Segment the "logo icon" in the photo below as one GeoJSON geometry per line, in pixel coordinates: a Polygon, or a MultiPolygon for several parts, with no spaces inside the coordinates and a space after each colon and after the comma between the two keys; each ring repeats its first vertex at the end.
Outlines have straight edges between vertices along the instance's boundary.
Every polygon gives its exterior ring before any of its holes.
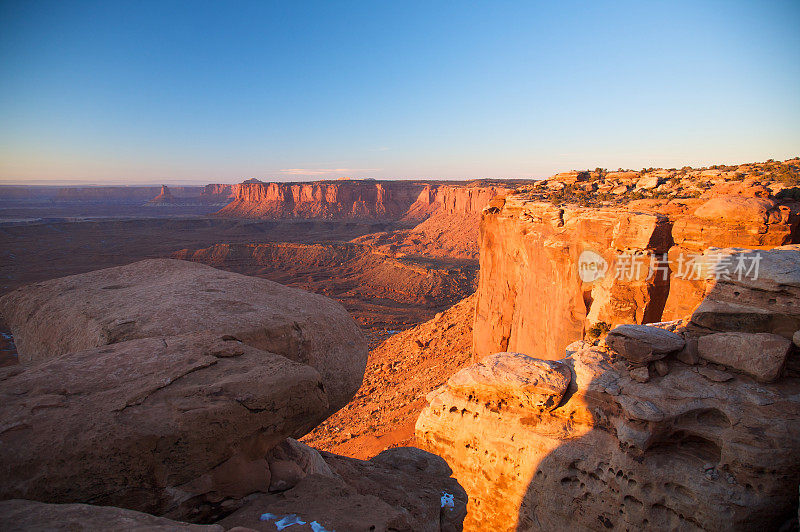
{"type": "Polygon", "coordinates": [[[603,278],[608,270],[608,263],[602,256],[595,252],[590,250],[584,250],[580,255],[578,261],[578,271],[580,279],[587,284],[603,278]]]}

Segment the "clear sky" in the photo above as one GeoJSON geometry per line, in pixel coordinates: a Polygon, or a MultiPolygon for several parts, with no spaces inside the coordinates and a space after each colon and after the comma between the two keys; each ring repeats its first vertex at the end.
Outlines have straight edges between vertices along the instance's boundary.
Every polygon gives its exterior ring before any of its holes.
{"type": "Polygon", "coordinates": [[[238,182],[247,177],[290,180],[340,177],[419,178],[538,177],[570,169],[725,164],[800,156],[800,3],[796,1],[585,2],[303,1],[268,2],[80,1],[0,1],[0,179],[7,182],[178,183],[238,182]]]}

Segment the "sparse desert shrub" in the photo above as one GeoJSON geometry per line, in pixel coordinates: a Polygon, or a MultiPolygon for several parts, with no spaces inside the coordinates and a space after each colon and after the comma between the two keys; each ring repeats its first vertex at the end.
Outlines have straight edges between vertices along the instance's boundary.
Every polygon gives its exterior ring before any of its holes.
{"type": "Polygon", "coordinates": [[[596,323],[586,331],[586,338],[591,341],[595,341],[602,336],[606,335],[610,330],[610,325],[607,323],[602,321],[596,323]]]}

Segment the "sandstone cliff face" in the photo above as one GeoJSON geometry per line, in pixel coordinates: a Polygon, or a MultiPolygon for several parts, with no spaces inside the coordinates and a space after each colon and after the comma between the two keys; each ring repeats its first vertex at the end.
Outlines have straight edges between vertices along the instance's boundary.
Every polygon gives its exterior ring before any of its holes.
{"type": "Polygon", "coordinates": [[[218,214],[225,216],[260,218],[315,218],[358,219],[399,219],[415,200],[423,188],[424,184],[411,182],[383,182],[365,181],[347,181],[304,183],[243,183],[236,186],[234,201],[221,210],[218,214]]]}
{"type": "Polygon", "coordinates": [[[540,358],[561,359],[565,345],[583,337],[585,330],[594,323],[638,323],[657,320],[660,316],[667,289],[659,275],[647,280],[647,266],[653,254],[667,252],[670,243],[669,224],[665,217],[654,214],[633,213],[618,209],[593,209],[571,206],[557,207],[548,203],[530,202],[519,196],[510,196],[485,212],[481,227],[480,244],[480,275],[474,331],[474,350],[479,358],[495,352],[509,350],[537,354],[540,358]],[[589,283],[580,278],[579,260],[583,252],[593,253],[594,264],[605,264],[606,275],[589,283]],[[646,267],[630,270],[631,278],[616,279],[617,255],[623,252],[637,255],[637,261],[646,267]]]}
{"type": "Polygon", "coordinates": [[[435,213],[454,214],[478,214],[493,196],[508,189],[499,186],[467,187],[418,182],[357,180],[359,181],[324,181],[309,183],[242,183],[234,186],[234,201],[219,212],[221,216],[264,218],[376,219],[420,221],[435,213]]]}
{"type": "MultiPolygon", "coordinates": [[[[689,320],[652,326],[618,327],[598,347],[584,342],[573,344],[560,361],[546,361],[536,354],[502,353],[483,357],[482,361],[455,374],[446,385],[428,395],[428,404],[415,426],[420,445],[445,458],[469,496],[466,530],[548,530],[569,529],[758,530],[777,529],[796,512],[800,465],[800,356],[788,339],[800,324],[800,246],[785,246],[762,254],[759,278],[710,283],[707,298],[689,320]]],[[[732,259],[742,255],[741,251],[727,249],[722,254],[732,259]]]]}
{"type": "Polygon", "coordinates": [[[239,185],[223,184],[209,184],[204,186],[202,191],[202,195],[208,196],[229,198],[233,198],[235,195],[235,188],[239,185]]]}
{"type": "Polygon", "coordinates": [[[504,350],[522,351],[546,358],[559,358],[566,345],[581,338],[597,324],[645,323],[679,318],[693,311],[704,297],[706,280],[687,273],[694,259],[712,247],[744,246],[750,248],[767,249],[796,241],[798,237],[798,205],[761,197],[721,195],[695,201],[639,202],[616,208],[585,208],[572,205],[559,206],[530,200],[522,193],[495,200],[484,213],[481,226],[479,295],[474,332],[474,344],[477,357],[504,350]],[[580,268],[588,266],[581,253],[591,251],[589,266],[600,265],[606,268],[602,277],[590,282],[580,279],[580,268]]]}
{"type": "Polygon", "coordinates": [[[478,257],[478,236],[482,210],[496,197],[501,197],[511,190],[501,186],[488,186],[470,187],[443,185],[439,186],[427,185],[404,216],[405,220],[417,220],[427,218],[412,229],[373,233],[354,240],[355,242],[369,246],[379,252],[393,257],[414,256],[438,259],[444,258],[471,261],[476,261],[478,257]]]}

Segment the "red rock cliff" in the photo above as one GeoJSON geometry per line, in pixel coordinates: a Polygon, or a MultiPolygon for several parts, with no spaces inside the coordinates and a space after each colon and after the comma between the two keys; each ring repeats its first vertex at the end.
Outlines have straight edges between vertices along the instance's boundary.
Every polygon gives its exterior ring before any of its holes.
{"type": "Polygon", "coordinates": [[[244,183],[234,186],[235,199],[217,214],[224,216],[267,218],[339,218],[343,219],[360,218],[421,220],[435,213],[458,214],[472,213],[477,215],[494,195],[508,190],[499,186],[471,187],[404,181],[380,181],[358,180],[354,181],[324,181],[309,183],[244,183]]]}
{"type": "Polygon", "coordinates": [[[262,218],[332,218],[350,219],[400,218],[415,201],[425,185],[417,182],[405,182],[367,181],[358,181],[317,182],[309,183],[242,183],[235,187],[235,200],[217,213],[223,216],[262,218]]]}
{"type": "Polygon", "coordinates": [[[675,205],[658,203],[653,205],[635,204],[613,208],[587,208],[570,205],[558,207],[549,203],[532,201],[521,194],[495,200],[482,217],[480,240],[480,276],[474,332],[474,348],[478,358],[500,351],[518,351],[549,359],[561,358],[565,347],[599,324],[644,323],[680,318],[692,312],[705,296],[705,281],[692,278],[686,266],[692,258],[712,247],[745,247],[767,249],[794,242],[798,239],[797,205],[764,198],[723,195],[700,201],[687,212],[673,214],[675,205]],[[604,264],[607,269],[603,277],[587,283],[579,275],[581,253],[587,250],[595,253],[596,264],[604,264]],[[652,265],[656,266],[652,278],[647,279],[652,265]]]}
{"type": "Polygon", "coordinates": [[[548,203],[526,201],[524,197],[511,195],[502,205],[488,208],[482,220],[480,239],[480,277],[474,331],[474,350],[478,358],[500,351],[517,351],[548,359],[560,359],[568,344],[583,337],[587,328],[601,321],[611,324],[655,321],[660,315],[667,290],[658,278],[648,279],[646,266],[638,272],[632,269],[631,280],[615,280],[616,255],[622,251],[635,252],[645,266],[653,253],[665,253],[669,246],[669,226],[666,217],[653,214],[632,213],[617,209],[595,209],[572,206],[558,207],[548,203]],[[579,274],[579,258],[586,250],[600,264],[606,264],[607,273],[593,282],[583,282],[579,274]]]}

